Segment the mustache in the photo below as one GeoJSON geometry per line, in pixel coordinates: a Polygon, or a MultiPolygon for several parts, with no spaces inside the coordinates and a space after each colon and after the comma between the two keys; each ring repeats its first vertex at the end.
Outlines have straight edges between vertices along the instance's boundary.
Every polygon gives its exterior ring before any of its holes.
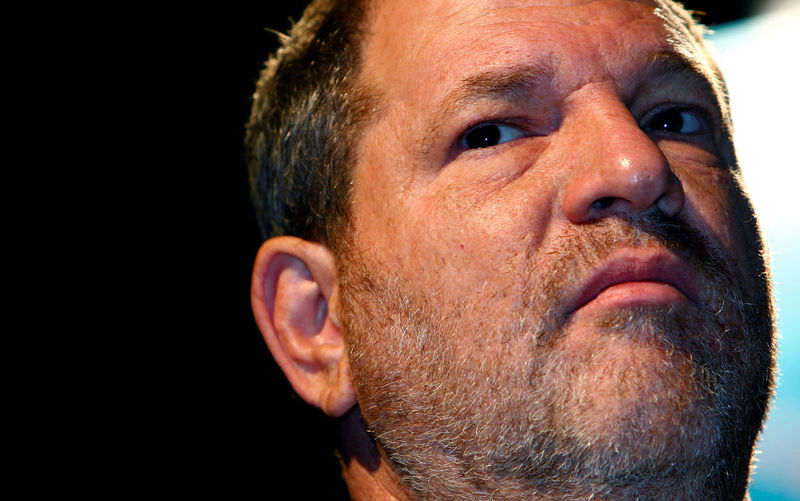
{"type": "Polygon", "coordinates": [[[698,229],[693,226],[682,216],[669,215],[659,211],[636,218],[625,215],[620,215],[584,225],[579,235],[573,228],[575,234],[560,239],[559,243],[563,245],[564,253],[575,257],[566,259],[584,267],[591,267],[621,247],[626,246],[635,247],[660,246],[666,249],[696,269],[705,269],[708,265],[712,266],[712,272],[729,272],[726,261],[721,254],[698,229]]]}
{"type": "Polygon", "coordinates": [[[569,313],[564,306],[579,293],[580,284],[608,257],[621,248],[660,247],[685,262],[702,284],[700,307],[715,316],[724,310],[729,310],[732,303],[739,305],[743,299],[733,292],[738,289],[735,270],[730,260],[697,228],[684,217],[666,214],[659,211],[635,217],[621,215],[566,229],[554,239],[554,249],[533,266],[534,272],[524,279],[528,281],[526,290],[530,292],[521,298],[523,311],[535,312],[530,318],[538,324],[537,330],[544,342],[548,336],[561,330],[569,321],[569,313]],[[530,281],[539,280],[538,284],[530,281]]]}

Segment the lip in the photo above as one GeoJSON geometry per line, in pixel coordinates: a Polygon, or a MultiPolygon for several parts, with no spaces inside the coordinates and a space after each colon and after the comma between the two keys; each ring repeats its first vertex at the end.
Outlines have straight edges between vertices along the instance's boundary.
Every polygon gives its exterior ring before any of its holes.
{"type": "Polygon", "coordinates": [[[688,301],[697,304],[699,290],[696,272],[683,260],[663,248],[645,248],[639,249],[627,248],[614,253],[592,272],[578,288],[578,296],[569,311],[607,309],[646,304],[674,304],[688,301]]]}

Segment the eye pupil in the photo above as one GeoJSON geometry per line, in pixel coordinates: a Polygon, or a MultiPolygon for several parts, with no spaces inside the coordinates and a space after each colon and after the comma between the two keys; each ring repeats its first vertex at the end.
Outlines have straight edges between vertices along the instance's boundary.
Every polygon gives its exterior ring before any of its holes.
{"type": "Polygon", "coordinates": [[[682,132],[684,119],[683,121],[682,113],[678,110],[670,110],[660,113],[653,122],[653,129],[665,132],[682,132]]]}
{"type": "Polygon", "coordinates": [[[486,125],[477,128],[469,132],[465,137],[466,143],[468,147],[474,149],[490,147],[498,144],[500,137],[500,129],[495,125],[486,125]]]}

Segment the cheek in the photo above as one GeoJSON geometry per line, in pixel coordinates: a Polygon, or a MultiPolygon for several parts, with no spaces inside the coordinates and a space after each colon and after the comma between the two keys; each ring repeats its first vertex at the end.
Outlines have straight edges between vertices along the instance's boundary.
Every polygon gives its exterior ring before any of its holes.
{"type": "Polygon", "coordinates": [[[414,223],[425,230],[430,239],[421,255],[432,256],[437,271],[449,284],[453,292],[464,295],[507,296],[509,292],[522,286],[523,277],[528,275],[533,257],[546,236],[549,222],[550,206],[548,191],[538,178],[526,174],[512,177],[481,178],[483,173],[453,171],[434,181],[424,195],[414,201],[410,208],[418,218],[414,223]]]}
{"type": "Polygon", "coordinates": [[[680,177],[686,193],[687,214],[691,222],[705,234],[712,244],[718,246],[725,256],[732,257],[743,277],[752,277],[753,273],[748,250],[758,247],[755,228],[755,219],[744,194],[736,177],[728,171],[715,168],[699,167],[690,170],[680,177]]]}
{"type": "MultiPolygon", "coordinates": [[[[518,282],[521,270],[530,269],[529,259],[546,234],[550,211],[549,192],[540,172],[527,171],[519,166],[530,162],[529,155],[496,157],[485,162],[451,165],[432,173],[421,169],[415,170],[409,158],[400,158],[391,144],[365,143],[365,151],[372,153],[360,157],[360,168],[357,172],[352,221],[358,249],[371,262],[411,283],[425,283],[448,295],[476,297],[487,294],[504,294],[518,282]]],[[[382,130],[370,137],[386,137],[382,130]]]]}
{"type": "Polygon", "coordinates": [[[357,154],[358,161],[354,173],[350,209],[351,222],[350,227],[354,246],[367,258],[380,258],[390,250],[400,259],[408,259],[408,251],[399,243],[408,241],[410,225],[404,208],[414,181],[412,172],[404,167],[408,163],[400,146],[387,138],[397,137],[396,133],[387,124],[393,120],[382,120],[367,131],[359,146],[357,154]]]}
{"type": "Polygon", "coordinates": [[[740,244],[743,236],[731,217],[736,204],[736,181],[730,170],[723,166],[715,150],[689,143],[677,143],[669,141],[660,141],[659,145],[666,157],[671,168],[680,181],[685,194],[685,212],[692,223],[706,235],[711,241],[728,255],[740,244]]]}

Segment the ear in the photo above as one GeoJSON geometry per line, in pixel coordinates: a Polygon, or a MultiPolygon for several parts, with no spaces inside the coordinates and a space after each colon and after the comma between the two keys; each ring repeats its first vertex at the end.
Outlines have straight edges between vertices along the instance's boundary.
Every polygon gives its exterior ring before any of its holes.
{"type": "Polygon", "coordinates": [[[339,417],[356,404],[344,342],[336,313],[338,298],[335,261],[329,249],[321,244],[286,236],[270,239],[263,244],[257,256],[252,279],[251,300],[256,322],[273,356],[300,397],[333,417],[339,417]]]}

